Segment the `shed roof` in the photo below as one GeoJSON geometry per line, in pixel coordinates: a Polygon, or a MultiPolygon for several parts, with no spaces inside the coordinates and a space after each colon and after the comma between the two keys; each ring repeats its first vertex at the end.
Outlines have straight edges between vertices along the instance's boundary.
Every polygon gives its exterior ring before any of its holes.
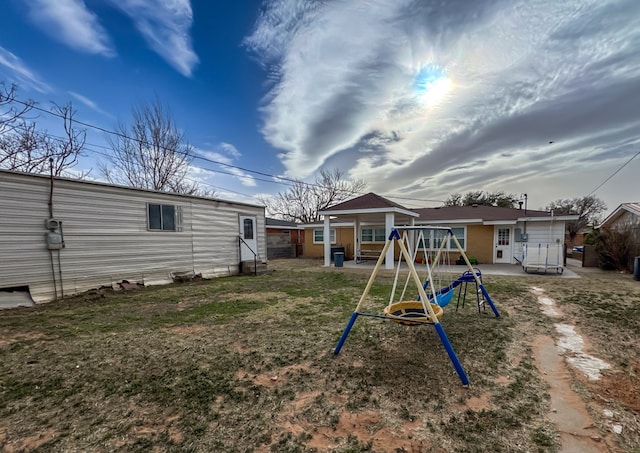
{"type": "MultiPolygon", "coordinates": [[[[63,181],[74,184],[89,186],[100,187],[111,190],[148,193],[159,194],[165,196],[181,198],[205,200],[212,202],[216,202],[264,209],[264,205],[260,204],[256,204],[219,198],[159,191],[155,190],[131,187],[111,184],[104,182],[92,180],[84,180],[60,176],[55,176],[53,181],[63,181]]],[[[36,174],[0,169],[0,175],[4,174],[23,179],[30,179],[34,180],[50,179],[50,176],[42,174],[36,174]]]]}
{"type": "Polygon", "coordinates": [[[269,227],[291,228],[296,228],[300,225],[299,224],[295,222],[287,221],[279,219],[271,218],[267,217],[266,220],[266,226],[269,227]]]}
{"type": "Polygon", "coordinates": [[[475,205],[471,206],[455,206],[414,209],[420,216],[418,222],[464,220],[476,219],[482,221],[498,221],[517,220],[521,218],[551,218],[550,212],[535,210],[526,210],[511,208],[482,205],[475,205]]]}

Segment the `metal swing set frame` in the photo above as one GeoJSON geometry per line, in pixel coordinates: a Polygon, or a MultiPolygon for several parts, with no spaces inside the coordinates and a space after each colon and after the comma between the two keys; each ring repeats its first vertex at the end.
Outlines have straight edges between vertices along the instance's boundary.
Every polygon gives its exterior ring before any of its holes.
{"type": "Polygon", "coordinates": [[[446,297],[450,299],[456,286],[474,280],[479,293],[490,307],[496,317],[501,316],[484,286],[479,273],[471,264],[458,240],[450,227],[432,226],[394,226],[391,230],[361,297],[344,330],[334,350],[335,355],[339,354],[354,324],[359,316],[382,318],[406,325],[433,325],[463,385],[468,386],[469,380],[452,346],[440,321],[444,312],[443,307],[446,303],[439,304],[437,299],[446,297]],[[397,245],[400,251],[390,300],[382,315],[364,312],[361,310],[381,268],[388,250],[392,243],[397,245]],[[469,271],[464,272],[462,276],[443,288],[437,288],[433,279],[433,271],[451,241],[455,244],[469,271]],[[418,232],[418,242],[424,243],[423,230],[439,230],[445,233],[431,265],[425,255],[427,278],[422,281],[414,264],[418,249],[418,244],[413,249],[407,233],[418,232]],[[409,301],[394,301],[401,265],[404,258],[409,272],[400,300],[404,297],[409,281],[413,281],[418,292],[417,300],[409,301]]]}

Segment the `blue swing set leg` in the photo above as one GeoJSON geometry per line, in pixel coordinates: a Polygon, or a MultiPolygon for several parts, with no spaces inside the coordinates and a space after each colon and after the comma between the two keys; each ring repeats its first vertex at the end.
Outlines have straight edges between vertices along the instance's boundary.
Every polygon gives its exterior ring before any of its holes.
{"type": "MultiPolygon", "coordinates": [[[[441,324],[437,323],[433,324],[446,351],[464,387],[469,385],[469,380],[464,369],[457,356],[441,324]]],[[[338,355],[340,352],[359,314],[355,311],[351,316],[334,350],[334,355],[338,355]]]]}
{"type": "Polygon", "coordinates": [[[358,316],[358,312],[354,312],[351,316],[338,342],[338,343],[334,349],[334,355],[338,355],[351,330],[358,316]]]}
{"type": "Polygon", "coordinates": [[[437,322],[434,326],[449,357],[464,387],[469,385],[469,381],[464,369],[457,356],[441,324],[437,322]]]}
{"type": "Polygon", "coordinates": [[[500,314],[494,304],[491,298],[488,293],[484,287],[484,285],[480,285],[480,288],[485,299],[489,304],[493,312],[496,317],[500,317],[500,314]]]}

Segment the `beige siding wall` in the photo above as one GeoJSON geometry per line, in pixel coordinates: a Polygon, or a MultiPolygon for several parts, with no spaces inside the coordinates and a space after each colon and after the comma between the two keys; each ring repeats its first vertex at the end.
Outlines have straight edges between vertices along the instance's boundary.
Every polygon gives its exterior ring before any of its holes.
{"type": "MultiPolygon", "coordinates": [[[[109,286],[124,279],[150,284],[171,282],[171,273],[190,271],[201,274],[205,277],[238,273],[239,254],[238,250],[239,214],[256,215],[259,254],[266,258],[264,208],[216,201],[56,179],[53,200],[54,218],[61,220],[66,247],[59,252],[60,263],[58,267],[58,251],[53,251],[56,280],[62,275],[64,296],[102,286],[109,286]],[[183,232],[159,232],[147,230],[146,203],[174,204],[183,208],[183,232]]],[[[47,178],[0,172],[0,262],[0,287],[28,286],[35,301],[44,302],[55,298],[50,254],[45,245],[45,220],[48,216],[49,182],[47,178]]],[[[58,297],[61,293],[61,282],[57,281],[58,297]]]]}
{"type": "MultiPolygon", "coordinates": [[[[467,225],[465,251],[468,257],[474,257],[482,264],[490,264],[494,262],[494,233],[496,226],[490,225],[467,225]]],[[[553,222],[529,222],[527,226],[527,232],[529,236],[529,243],[555,243],[556,239],[562,239],[565,227],[565,221],[555,221],[553,222]]],[[[346,259],[353,259],[354,248],[353,243],[353,230],[349,227],[336,228],[336,244],[344,245],[346,249],[346,259]]],[[[306,229],[304,256],[320,258],[324,256],[323,244],[313,244],[313,229],[306,229]]],[[[515,257],[522,258],[522,243],[514,242],[512,252],[515,257]]],[[[366,249],[382,249],[383,243],[366,243],[361,246],[366,249]]],[[[523,229],[523,223],[508,226],[512,229],[517,228],[523,229]]],[[[451,259],[455,260],[459,254],[455,251],[451,251],[451,259]]],[[[398,247],[394,249],[396,260],[399,255],[398,247]]]]}
{"type": "Polygon", "coordinates": [[[625,231],[629,229],[637,230],[640,225],[640,217],[628,211],[624,211],[617,220],[611,223],[611,229],[618,231],[625,231]]]}
{"type": "Polygon", "coordinates": [[[465,252],[468,257],[475,257],[478,261],[478,263],[493,263],[493,252],[494,248],[493,244],[494,236],[494,226],[478,225],[467,225],[467,240],[465,252]]]}
{"type": "MultiPolygon", "coordinates": [[[[338,227],[336,228],[331,228],[336,230],[336,243],[330,245],[335,246],[341,245],[345,247],[345,259],[353,259],[354,248],[353,245],[353,227],[338,227]]],[[[304,239],[304,256],[311,258],[320,258],[324,257],[324,244],[314,244],[313,239],[314,235],[313,231],[318,228],[310,228],[305,230],[304,239]]]]}

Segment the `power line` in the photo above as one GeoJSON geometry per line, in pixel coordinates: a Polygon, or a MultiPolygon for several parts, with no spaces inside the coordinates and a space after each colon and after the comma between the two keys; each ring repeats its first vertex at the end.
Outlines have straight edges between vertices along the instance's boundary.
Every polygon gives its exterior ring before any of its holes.
{"type": "MultiPolygon", "coordinates": [[[[291,186],[297,184],[301,184],[307,187],[326,189],[328,188],[322,184],[305,182],[299,180],[271,174],[215,160],[196,154],[189,154],[188,152],[177,150],[172,150],[162,146],[158,146],[165,151],[171,151],[200,160],[225,167],[234,169],[267,177],[273,179],[263,179],[248,175],[239,175],[234,173],[208,169],[203,167],[194,165],[195,168],[234,176],[239,178],[246,177],[250,177],[258,181],[291,186]]],[[[107,134],[134,141],[145,146],[153,146],[150,143],[144,140],[129,136],[123,133],[82,121],[74,119],[73,122],[91,129],[97,130],[107,134]]],[[[9,102],[15,102],[38,111],[63,119],[67,119],[65,115],[39,107],[33,103],[27,102],[14,98],[9,102]]],[[[411,201],[432,202],[444,203],[444,200],[435,200],[396,196],[388,196],[388,198],[411,201]]],[[[366,192],[362,192],[340,189],[336,189],[341,192],[350,195],[362,195],[366,192]]],[[[110,148],[100,145],[90,145],[108,149],[110,148]]]]}
{"type": "MultiPolygon", "coordinates": [[[[249,198],[255,198],[255,197],[238,191],[209,183],[201,180],[196,180],[185,176],[186,180],[214,188],[215,189],[222,190],[240,195],[249,198]]],[[[91,148],[93,146],[106,149],[110,149],[110,148],[100,145],[85,142],[81,151],[90,151],[90,152],[107,158],[111,157],[110,155],[100,151],[91,148]]],[[[37,131],[33,131],[34,134],[57,141],[61,143],[66,143],[68,139],[48,132],[37,131]]],[[[194,166],[194,167],[209,173],[220,173],[235,176],[239,176],[229,172],[224,172],[224,171],[208,169],[203,167],[194,166]]],[[[14,128],[26,131],[28,129],[20,125],[14,128]]],[[[266,182],[274,182],[272,181],[266,180],[266,182]]]]}
{"type": "MultiPolygon", "coordinates": [[[[274,178],[292,183],[302,183],[300,181],[289,178],[249,169],[231,164],[211,159],[197,155],[193,155],[192,158],[223,166],[261,175],[264,176],[274,178]]],[[[120,132],[108,129],[89,123],[74,119],[73,122],[89,128],[97,130],[107,134],[134,141],[145,146],[152,146],[152,144],[144,140],[129,136],[120,132]]],[[[26,106],[30,106],[34,109],[65,120],[65,116],[56,112],[48,110],[18,99],[11,100],[26,106]]],[[[173,151],[179,154],[192,156],[189,153],[178,150],[171,150],[162,146],[158,146],[165,151],[173,151]]],[[[320,188],[325,188],[323,185],[302,182],[303,184],[320,188]]]]}
{"type": "Polygon", "coordinates": [[[634,155],[621,166],[616,170],[608,177],[593,190],[587,195],[589,196],[593,194],[610,180],[625,167],[639,155],[640,155],[640,151],[639,151],[634,155]]]}
{"type": "MultiPolygon", "coordinates": [[[[245,175],[219,170],[215,170],[197,165],[189,164],[192,167],[209,172],[223,174],[233,176],[239,178],[251,178],[263,182],[290,186],[297,181],[268,174],[263,174],[272,178],[272,179],[259,178],[249,175],[245,175]],[[284,181],[275,181],[274,179],[279,179],[284,181]]],[[[110,159],[112,156],[87,147],[88,146],[96,147],[108,150],[113,149],[106,146],[88,142],[86,142],[82,148],[110,159]]],[[[236,166],[216,161],[196,155],[192,155],[193,159],[198,159],[217,164],[250,172],[255,172],[236,166]]],[[[48,132],[38,131],[33,132],[43,137],[49,137],[56,140],[66,142],[66,138],[52,134],[48,132]]],[[[126,135],[115,132],[112,133],[135,141],[145,145],[151,144],[139,139],[128,137],[126,135]]],[[[90,127],[85,123],[74,120],[74,122],[90,127]]],[[[15,129],[28,130],[24,127],[16,126],[15,129]]],[[[64,117],[53,112],[48,112],[54,115],[62,118],[64,117]]],[[[187,155],[187,153],[175,150],[176,153],[187,155]]],[[[103,131],[107,129],[94,126],[97,129],[103,131]]],[[[47,112],[45,109],[37,108],[42,111],[47,112]]],[[[160,147],[165,150],[169,150],[166,147],[160,147]]],[[[309,185],[309,183],[301,182],[302,184],[309,185]]],[[[255,173],[262,174],[256,171],[255,173]]]]}

